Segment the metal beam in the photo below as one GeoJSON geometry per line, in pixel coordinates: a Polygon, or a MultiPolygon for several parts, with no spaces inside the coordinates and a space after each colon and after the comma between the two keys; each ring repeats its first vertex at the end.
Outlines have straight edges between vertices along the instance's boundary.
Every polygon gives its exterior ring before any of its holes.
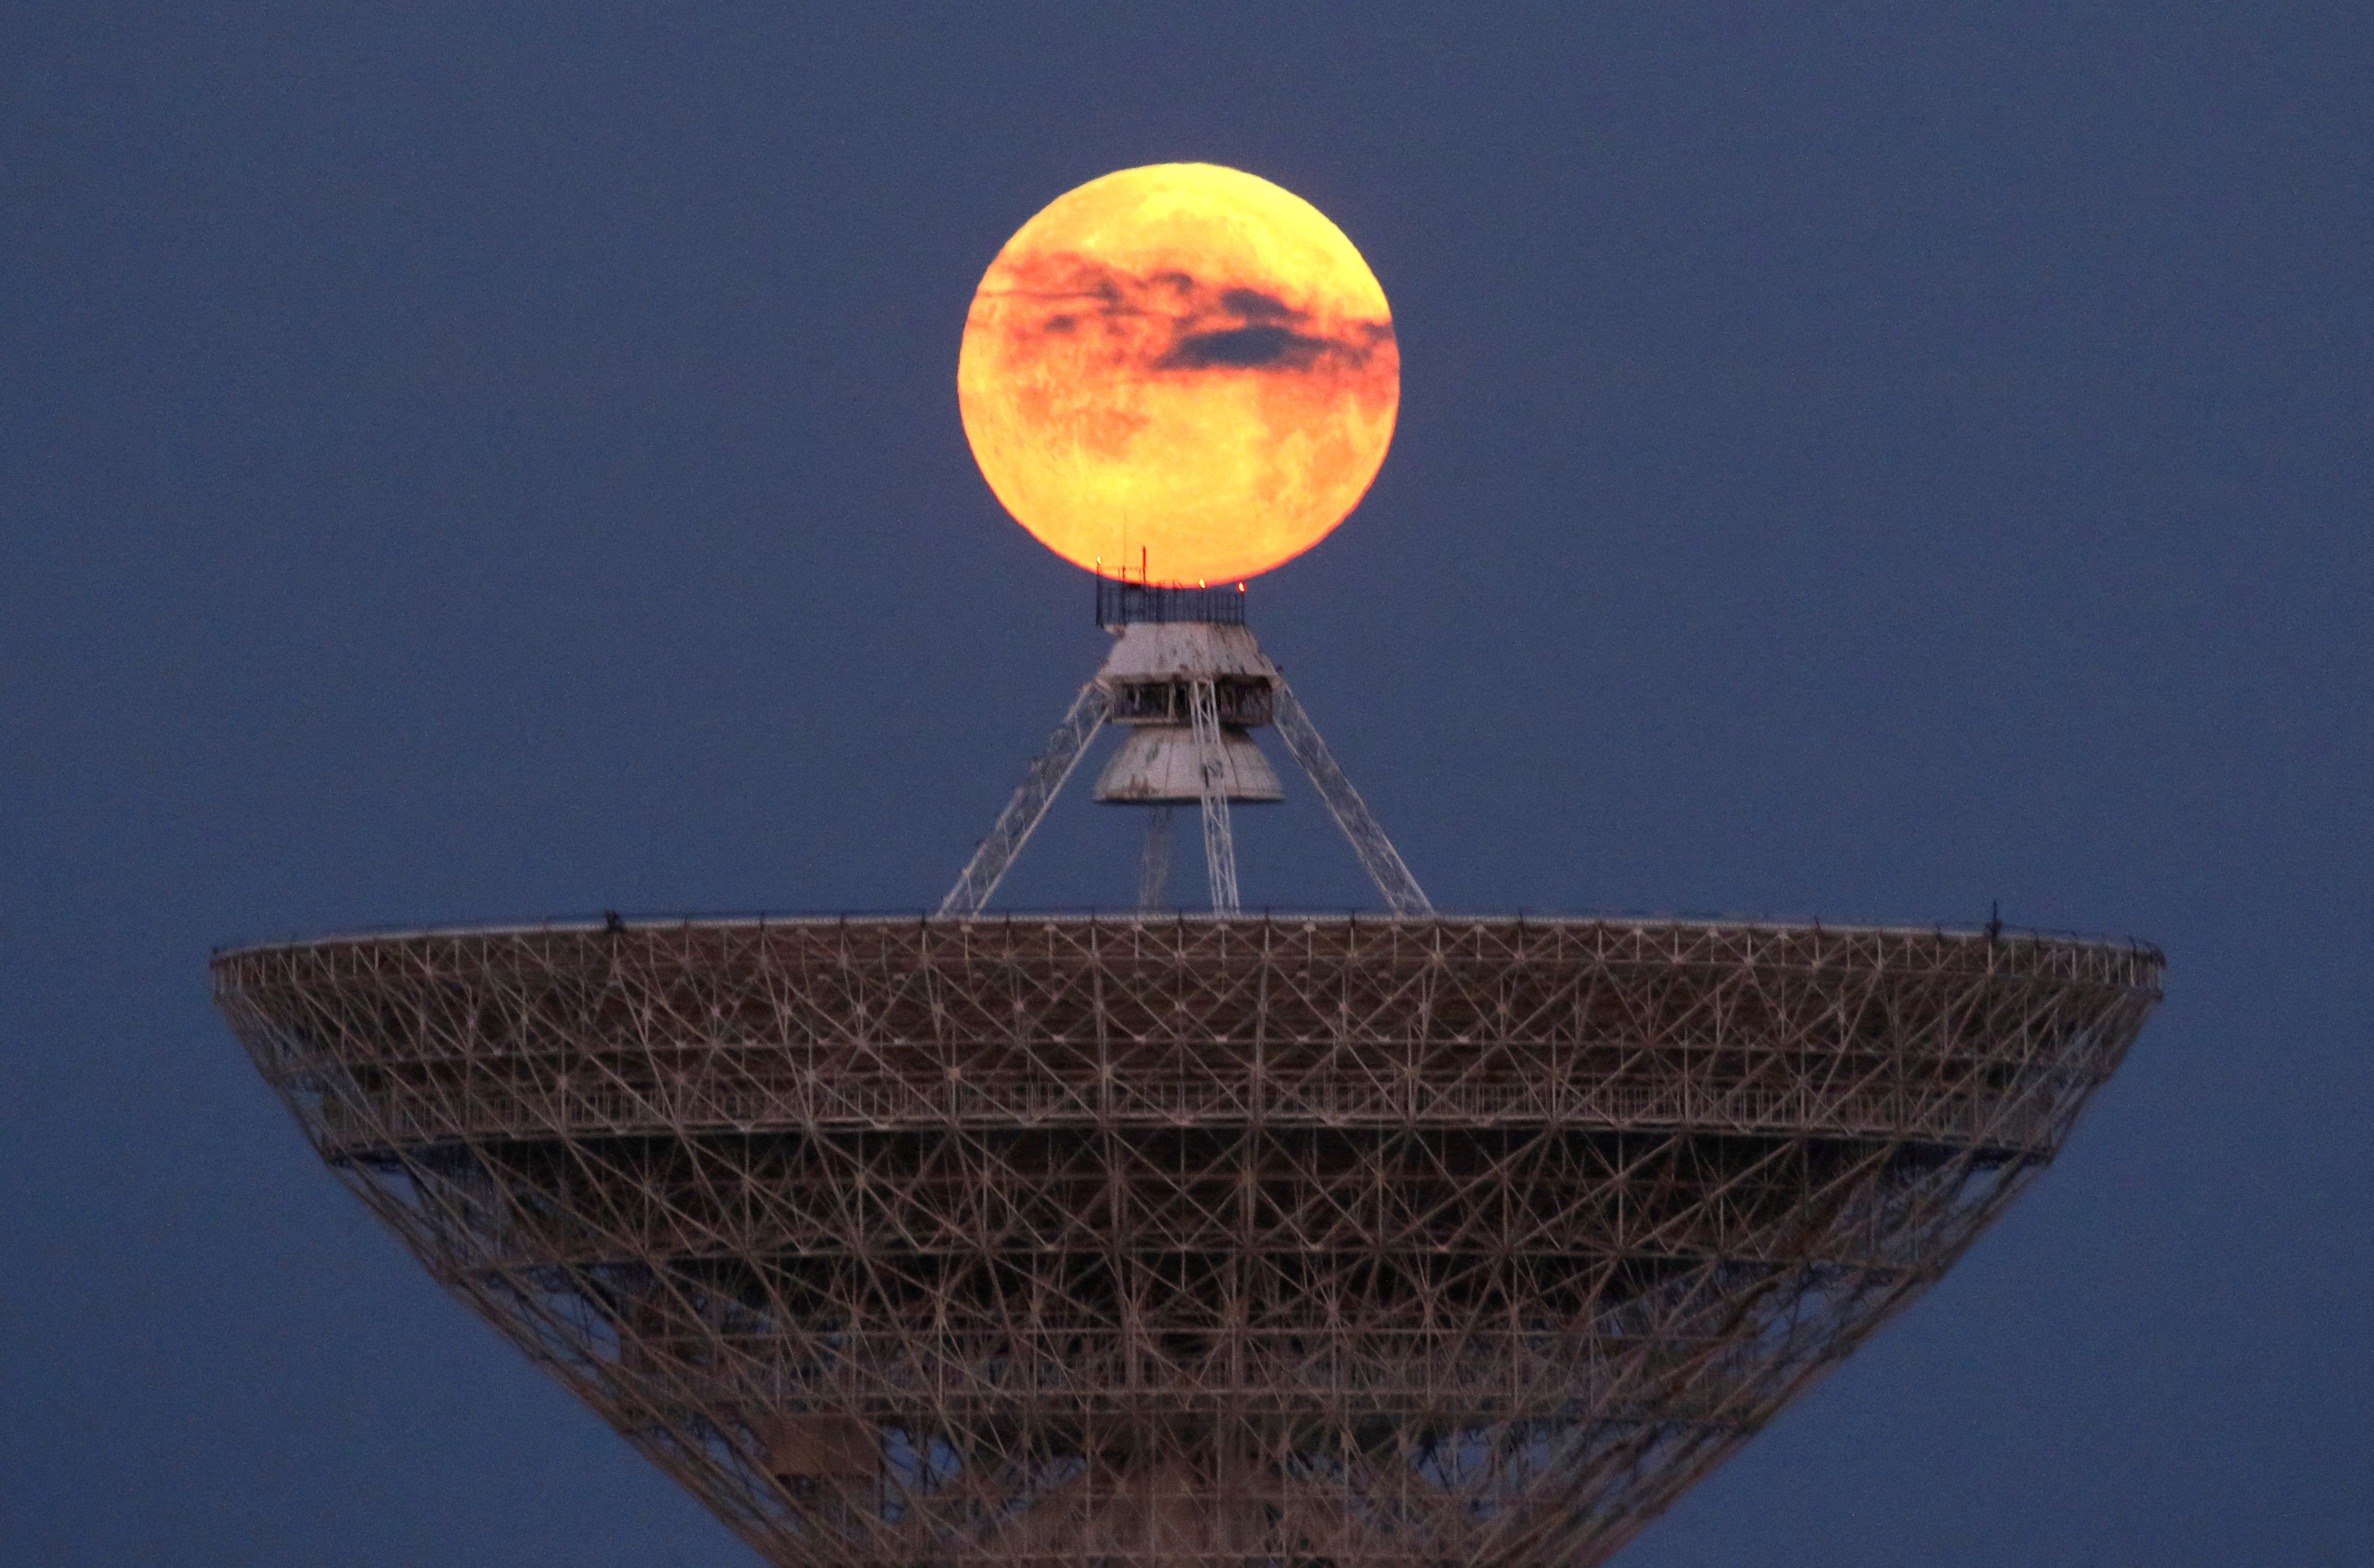
{"type": "Polygon", "coordinates": [[[1093,681],[1084,686],[986,838],[982,841],[938,910],[941,915],[969,915],[981,913],[1108,715],[1111,701],[1102,688],[1093,681]]]}
{"type": "Polygon", "coordinates": [[[1170,844],[1173,808],[1167,804],[1149,807],[1141,857],[1137,907],[1143,912],[1152,912],[1163,907],[1166,900],[1170,861],[1170,844]]]}
{"type": "Polygon", "coordinates": [[[1235,914],[1240,911],[1232,829],[1227,793],[1228,775],[1217,716],[1216,682],[1207,678],[1193,680],[1189,688],[1191,723],[1198,754],[1202,816],[1208,881],[1215,913],[1235,914]]]}
{"type": "Polygon", "coordinates": [[[1400,855],[1330,752],[1309,716],[1282,678],[1273,684],[1274,722],[1288,750],[1309,777],[1392,912],[1403,915],[1428,915],[1433,908],[1400,855]]]}

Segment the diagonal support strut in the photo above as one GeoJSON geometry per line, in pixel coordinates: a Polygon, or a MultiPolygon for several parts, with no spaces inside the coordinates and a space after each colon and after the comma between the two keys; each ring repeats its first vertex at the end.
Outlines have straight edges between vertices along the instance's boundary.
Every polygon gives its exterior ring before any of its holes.
{"type": "Polygon", "coordinates": [[[1273,683],[1274,724],[1292,756],[1305,772],[1390,909],[1397,915],[1426,915],[1433,913],[1431,904],[1378,822],[1331,754],[1312,722],[1282,678],[1273,683]]]}
{"type": "Polygon", "coordinates": [[[1093,681],[1084,686],[986,837],[979,846],[938,910],[941,915],[971,915],[981,911],[1110,713],[1110,699],[1100,684],[1093,681]]]}

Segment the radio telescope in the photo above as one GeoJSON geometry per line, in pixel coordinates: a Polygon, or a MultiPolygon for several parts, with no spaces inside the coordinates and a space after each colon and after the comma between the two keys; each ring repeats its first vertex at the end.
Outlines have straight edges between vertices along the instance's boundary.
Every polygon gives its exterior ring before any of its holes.
{"type": "Polygon", "coordinates": [[[218,1006],[324,1160],[429,1269],[775,1563],[810,1568],[1391,1568],[1598,1563],[1931,1283],[2049,1162],[2158,1001],[2162,957],[2147,947],[2002,932],[1438,914],[1245,624],[1243,592],[1099,577],[1098,617],[1115,641],[935,914],[541,924],[333,938],[223,950],[212,964],[218,1006]],[[1105,726],[1123,731],[1094,794],[1148,815],[1138,910],[1105,915],[994,914],[991,895],[1105,726]],[[1378,888],[1382,914],[1292,915],[1240,912],[1230,810],[1285,793],[1255,737],[1274,727],[1378,888]],[[1171,812],[1200,815],[1210,911],[1165,906],[1171,812]]]}

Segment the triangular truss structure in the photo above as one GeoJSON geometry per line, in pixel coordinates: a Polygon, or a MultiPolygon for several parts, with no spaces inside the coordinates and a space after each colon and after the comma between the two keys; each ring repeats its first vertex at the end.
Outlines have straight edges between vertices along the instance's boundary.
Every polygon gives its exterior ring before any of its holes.
{"type": "Polygon", "coordinates": [[[1229,915],[1240,909],[1230,801],[1276,798],[1264,762],[1243,760],[1249,730],[1273,723],[1393,914],[1420,916],[1433,912],[1424,892],[1275,665],[1263,656],[1244,625],[1241,595],[1099,581],[1099,619],[1119,640],[1101,670],[1080,691],[938,909],[943,916],[979,915],[1103,725],[1114,722],[1133,728],[1132,741],[1098,787],[1099,799],[1150,808],[1140,879],[1140,908],[1158,908],[1168,870],[1171,808],[1191,802],[1200,809],[1212,908],[1229,915]]]}
{"type": "Polygon", "coordinates": [[[777,1563],[821,1568],[1371,1568],[1596,1564],[1941,1273],[2051,1159],[2157,1001],[2162,960],[2148,948],[1977,934],[1647,921],[1169,917],[692,922],[429,933],[238,949],[215,961],[217,1002],[322,1154],[431,1270],[777,1563]]]}

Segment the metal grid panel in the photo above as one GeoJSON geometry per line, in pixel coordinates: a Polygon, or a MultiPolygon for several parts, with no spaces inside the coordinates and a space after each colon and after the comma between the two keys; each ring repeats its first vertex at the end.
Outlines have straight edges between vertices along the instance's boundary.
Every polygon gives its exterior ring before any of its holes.
{"type": "Polygon", "coordinates": [[[816,921],[441,933],[243,949],[216,961],[218,1003],[323,1153],[432,1270],[781,1563],[1596,1563],[1940,1273],[2048,1159],[2158,999],[2159,955],[2117,945],[1914,932],[1592,921],[1024,918],[816,921]]]}

